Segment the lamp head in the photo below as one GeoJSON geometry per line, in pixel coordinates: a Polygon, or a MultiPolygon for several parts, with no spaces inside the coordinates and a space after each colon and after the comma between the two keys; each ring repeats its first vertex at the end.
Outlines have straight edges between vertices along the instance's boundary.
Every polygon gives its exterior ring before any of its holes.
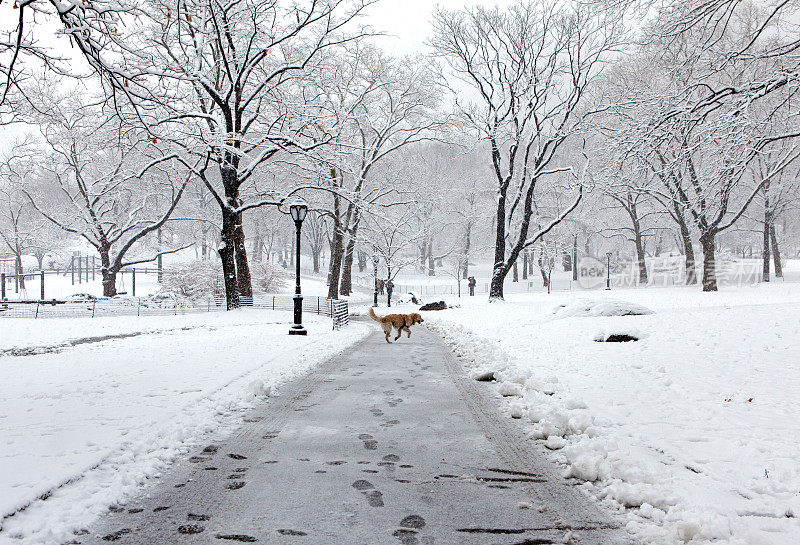
{"type": "Polygon", "coordinates": [[[289,206],[292,219],[296,222],[300,223],[305,219],[308,209],[307,203],[301,199],[297,199],[289,206]]]}
{"type": "Polygon", "coordinates": [[[373,263],[377,265],[379,263],[379,259],[380,259],[378,255],[374,254],[373,255],[372,257],[373,263]]]}

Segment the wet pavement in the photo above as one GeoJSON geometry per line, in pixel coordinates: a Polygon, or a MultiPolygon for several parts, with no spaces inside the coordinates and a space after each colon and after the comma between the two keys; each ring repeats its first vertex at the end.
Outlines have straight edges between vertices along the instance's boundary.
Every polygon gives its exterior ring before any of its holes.
{"type": "Polygon", "coordinates": [[[609,545],[631,543],[617,521],[602,511],[582,491],[560,477],[560,470],[547,460],[537,446],[524,438],[517,422],[500,416],[489,386],[468,379],[441,340],[423,327],[414,327],[412,337],[388,345],[377,330],[364,341],[300,379],[281,388],[280,393],[247,415],[241,428],[222,442],[209,444],[176,463],[168,474],[76,536],[73,544],[188,544],[253,542],[273,544],[377,544],[398,545],[493,544],[524,545],[562,543],[609,545]]]}

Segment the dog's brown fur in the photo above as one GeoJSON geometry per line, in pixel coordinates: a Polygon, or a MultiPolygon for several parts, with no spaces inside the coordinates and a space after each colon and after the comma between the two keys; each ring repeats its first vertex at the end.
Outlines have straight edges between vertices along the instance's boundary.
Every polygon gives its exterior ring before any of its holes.
{"type": "Polygon", "coordinates": [[[380,323],[385,334],[386,342],[390,344],[389,335],[394,327],[397,331],[397,335],[395,341],[399,339],[403,330],[407,332],[408,339],[410,336],[410,326],[425,322],[419,313],[401,314],[391,314],[381,317],[375,314],[373,308],[369,308],[369,314],[372,319],[380,323]]]}

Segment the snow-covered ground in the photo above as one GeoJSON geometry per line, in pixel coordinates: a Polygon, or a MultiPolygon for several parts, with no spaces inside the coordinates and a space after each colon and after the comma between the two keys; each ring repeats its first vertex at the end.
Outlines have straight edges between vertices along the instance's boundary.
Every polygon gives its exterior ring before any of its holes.
{"type": "Polygon", "coordinates": [[[646,543],[665,544],[714,542],[741,545],[791,545],[800,541],[800,283],[775,283],[753,287],[727,288],[717,293],[701,293],[698,288],[656,288],[568,293],[511,295],[506,302],[487,303],[486,296],[460,299],[461,308],[426,313],[427,323],[442,335],[474,376],[495,372],[497,393],[506,396],[507,415],[527,422],[532,440],[540,440],[563,466],[565,474],[585,482],[588,491],[629,517],[628,529],[646,543]],[[638,336],[639,342],[611,343],[594,342],[616,332],[638,336]],[[602,316],[632,306],[646,306],[653,314],[626,316],[602,316]]]}
{"type": "Polygon", "coordinates": [[[304,316],[309,337],[288,336],[289,312],[243,310],[234,312],[178,316],[45,320],[4,319],[0,324],[3,329],[0,353],[0,513],[3,517],[0,543],[63,543],[72,539],[72,532],[164,470],[174,457],[187,450],[211,434],[223,435],[238,423],[243,410],[281,383],[300,374],[364,337],[369,330],[364,324],[353,324],[338,332],[331,331],[330,318],[304,316]],[[107,335],[133,335],[79,344],[73,341],[107,335]],[[45,353],[23,356],[10,354],[26,347],[45,353]]]}

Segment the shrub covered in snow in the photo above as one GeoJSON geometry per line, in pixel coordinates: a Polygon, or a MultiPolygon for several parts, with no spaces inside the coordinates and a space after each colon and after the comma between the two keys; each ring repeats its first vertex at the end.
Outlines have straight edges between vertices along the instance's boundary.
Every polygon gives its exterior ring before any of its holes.
{"type": "Polygon", "coordinates": [[[224,297],[224,288],[221,265],[218,260],[197,260],[189,262],[172,265],[164,269],[162,284],[162,290],[195,300],[205,298],[209,296],[224,297]]]}
{"type": "Polygon", "coordinates": [[[251,264],[251,274],[254,290],[264,293],[274,293],[285,286],[287,282],[287,277],[284,270],[276,267],[270,263],[261,261],[262,262],[255,262],[251,264]]]}

